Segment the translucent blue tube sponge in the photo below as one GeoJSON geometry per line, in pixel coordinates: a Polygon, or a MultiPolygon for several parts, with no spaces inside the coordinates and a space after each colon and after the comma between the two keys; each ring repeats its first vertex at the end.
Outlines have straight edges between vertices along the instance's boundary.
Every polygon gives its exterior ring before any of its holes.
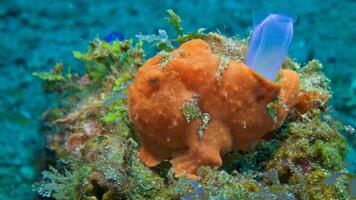
{"type": "Polygon", "coordinates": [[[246,60],[245,64],[253,69],[263,76],[267,79],[273,81],[280,69],[286,56],[288,51],[288,47],[291,41],[293,33],[293,19],[287,15],[279,14],[270,14],[260,20],[259,20],[254,17],[254,26],[251,40],[249,46],[246,60]]]}

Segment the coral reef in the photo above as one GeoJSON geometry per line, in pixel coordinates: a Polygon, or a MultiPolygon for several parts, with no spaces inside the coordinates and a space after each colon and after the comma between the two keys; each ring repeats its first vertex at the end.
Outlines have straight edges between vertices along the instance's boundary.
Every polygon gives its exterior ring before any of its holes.
{"type": "MultiPolygon", "coordinates": [[[[293,109],[285,120],[283,126],[275,130],[273,134],[268,134],[249,151],[245,152],[240,151],[230,152],[223,156],[221,168],[199,167],[195,181],[184,176],[175,178],[170,161],[164,161],[152,168],[146,167],[139,159],[139,149],[142,144],[139,134],[129,120],[127,105],[128,87],[144,62],[142,46],[142,42],[135,43],[131,40],[106,42],[96,38],[90,45],[88,51],[84,53],[74,51],[74,56],[86,65],[86,73],[81,76],[66,70],[66,66],[59,65],[49,73],[37,73],[44,81],[46,91],[56,93],[58,103],[44,115],[45,124],[42,130],[47,134],[49,146],[60,159],[48,171],[44,171],[41,180],[34,185],[34,190],[43,196],[58,199],[85,199],[89,200],[102,199],[108,200],[117,199],[353,199],[351,189],[353,177],[347,170],[342,160],[346,152],[346,138],[340,134],[340,127],[329,114],[329,107],[326,100],[331,97],[327,79],[320,70],[322,65],[315,60],[301,67],[290,59],[286,60],[282,67],[286,70],[292,70],[300,76],[301,90],[320,94],[306,99],[308,102],[303,113],[293,109]]],[[[186,34],[176,27],[178,35],[174,38],[160,38],[155,44],[170,44],[174,46],[187,41],[198,41],[204,44],[214,42],[217,38],[227,38],[215,33],[194,32],[186,34]]],[[[203,123],[196,123],[195,127],[202,127],[202,140],[206,136],[204,131],[209,130],[209,122],[206,130],[204,123],[206,117],[205,109],[200,108],[200,96],[190,94],[183,107],[185,114],[179,113],[193,122],[200,118],[203,123]]],[[[216,53],[227,58],[234,56],[243,60],[245,53],[245,42],[234,38],[228,38],[226,43],[234,47],[227,52],[222,52],[217,48],[216,53]]],[[[177,27],[181,27],[178,16],[170,12],[171,17],[168,21],[177,27]]],[[[167,55],[173,52],[165,45],[155,45],[167,55]]],[[[270,113],[279,113],[272,104],[270,113]]],[[[169,68],[158,63],[157,67],[163,70],[169,68]]],[[[221,77],[224,81],[225,72],[221,77]]],[[[276,100],[273,104],[280,104],[276,100]]]]}

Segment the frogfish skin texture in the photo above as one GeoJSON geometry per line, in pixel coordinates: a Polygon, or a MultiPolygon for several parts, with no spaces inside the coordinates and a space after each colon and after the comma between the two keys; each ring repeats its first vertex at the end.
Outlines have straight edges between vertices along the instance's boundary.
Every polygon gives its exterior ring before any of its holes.
{"type": "Polygon", "coordinates": [[[176,176],[194,176],[199,166],[207,166],[218,167],[222,165],[221,156],[230,151],[249,150],[263,137],[280,127],[283,123],[289,111],[297,104],[300,80],[296,72],[289,70],[280,70],[281,79],[279,83],[271,82],[243,64],[235,61],[229,61],[219,81],[216,77],[220,61],[219,55],[213,53],[210,45],[202,40],[197,39],[186,42],[173,52],[168,63],[162,68],[161,63],[162,56],[158,54],[146,62],[138,71],[128,93],[128,105],[129,119],[138,131],[142,144],[139,154],[140,159],[146,166],[151,167],[158,165],[161,161],[167,159],[172,161],[172,166],[176,176]],[[192,98],[195,94],[199,94],[198,105],[201,111],[210,115],[210,120],[201,138],[196,132],[203,121],[198,118],[188,122],[182,112],[182,104],[192,98]],[[276,116],[275,121],[270,115],[267,108],[270,103],[278,98],[283,104],[276,106],[276,116]]]}

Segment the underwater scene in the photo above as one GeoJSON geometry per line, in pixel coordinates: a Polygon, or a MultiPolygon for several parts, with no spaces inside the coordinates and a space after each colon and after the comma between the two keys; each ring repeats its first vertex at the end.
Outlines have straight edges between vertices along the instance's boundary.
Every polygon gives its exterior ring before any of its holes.
{"type": "Polygon", "coordinates": [[[352,0],[172,0],[155,1],[151,0],[1,0],[0,5],[0,185],[0,200],[223,200],[356,200],[356,63],[356,1],[352,0]]]}

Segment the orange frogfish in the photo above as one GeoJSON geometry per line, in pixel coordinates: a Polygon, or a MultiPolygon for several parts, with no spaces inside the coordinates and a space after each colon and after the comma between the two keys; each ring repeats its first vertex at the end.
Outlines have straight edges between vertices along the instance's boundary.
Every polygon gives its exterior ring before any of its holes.
{"type": "Polygon", "coordinates": [[[218,167],[222,165],[221,156],[230,151],[251,150],[257,142],[266,135],[281,127],[290,110],[297,104],[300,87],[300,79],[298,74],[291,70],[282,69],[279,73],[280,79],[278,83],[270,81],[260,75],[239,61],[229,60],[217,79],[221,57],[212,51],[212,47],[206,41],[195,39],[184,43],[177,49],[172,52],[167,62],[161,54],[159,54],[148,60],[138,71],[128,93],[128,111],[130,121],[138,131],[142,144],[139,154],[139,158],[146,166],[151,167],[158,165],[161,161],[167,159],[172,161],[172,166],[176,176],[194,176],[200,166],[209,166],[218,167]],[[274,105],[275,111],[274,117],[267,111],[272,102],[278,102],[274,105]],[[185,113],[186,109],[192,113],[185,113]]]}

